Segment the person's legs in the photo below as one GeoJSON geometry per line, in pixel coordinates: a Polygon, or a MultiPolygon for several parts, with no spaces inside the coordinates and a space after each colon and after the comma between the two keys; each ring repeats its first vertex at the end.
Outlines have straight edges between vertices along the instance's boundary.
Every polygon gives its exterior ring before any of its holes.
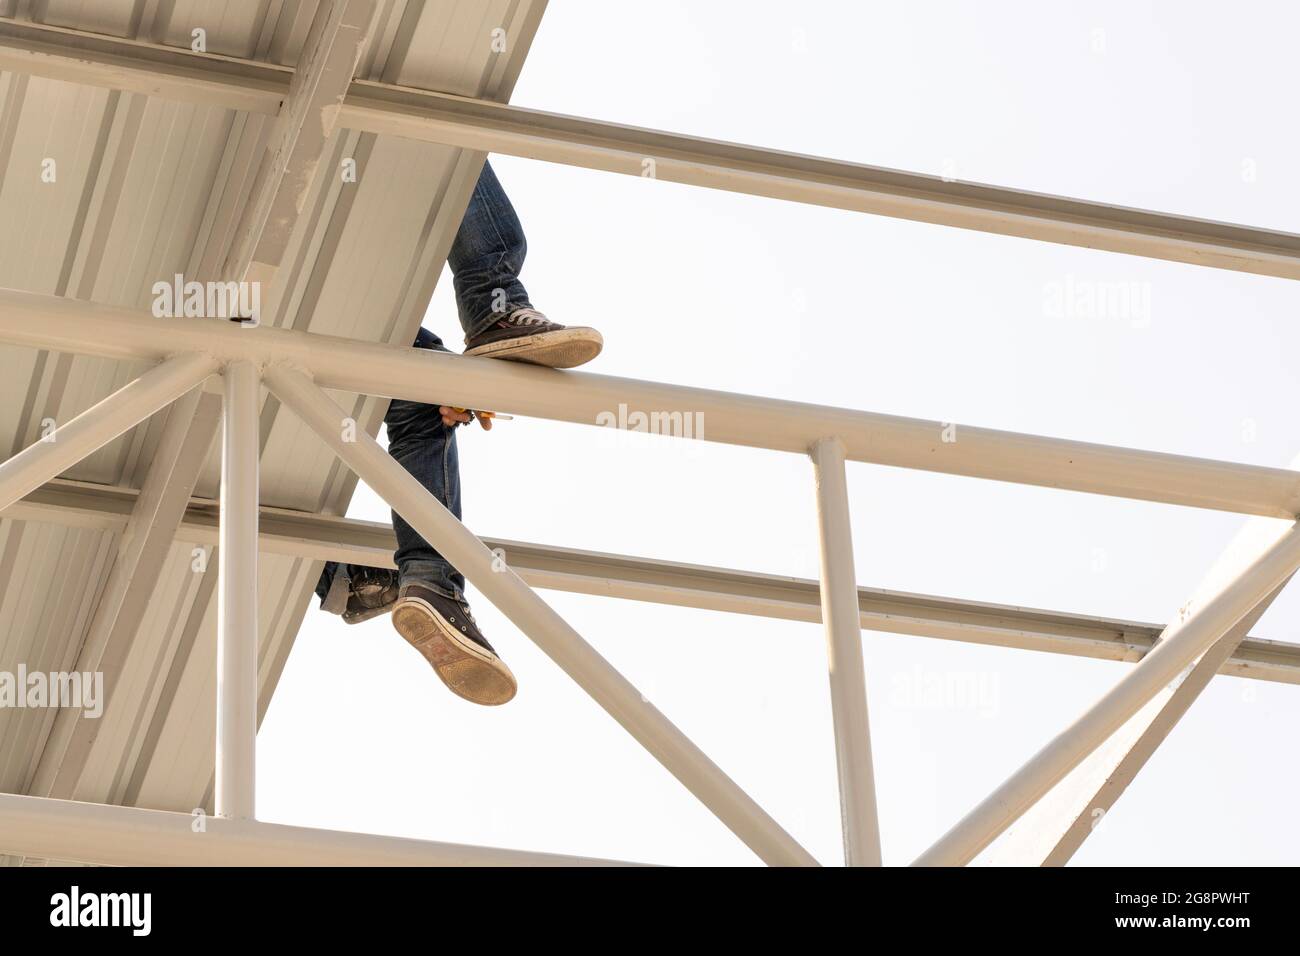
{"type": "MultiPolygon", "coordinates": [[[[461,518],[460,482],[455,429],[444,424],[438,406],[397,399],[391,402],[385,418],[387,429],[389,454],[456,517],[461,518]]],[[[397,540],[397,549],[394,556],[402,586],[417,580],[451,600],[463,601],[464,578],[394,510],[392,520],[397,540]]],[[[440,338],[421,328],[414,347],[447,351],[440,338]]]]}
{"type": "MultiPolygon", "coordinates": [[[[396,511],[391,514],[398,545],[394,558],[399,570],[395,580],[390,570],[326,562],[315,589],[324,609],[342,615],[351,624],[388,611],[396,599],[398,585],[419,580],[452,600],[463,601],[464,580],[396,511]]],[[[443,423],[437,406],[393,399],[386,415],[390,454],[459,519],[461,515],[458,460],[454,430],[443,423]]],[[[421,328],[413,347],[448,351],[438,337],[421,328]]]]}
{"type": "Polygon", "coordinates": [[[337,573],[340,567],[339,563],[332,561],[327,561],[325,563],[315,589],[315,593],[324,604],[328,596],[337,573]]]}
{"type": "Polygon", "coordinates": [[[533,308],[519,276],[528,248],[519,218],[489,163],[485,162],[447,259],[454,276],[460,322],[465,334],[465,354],[543,365],[556,368],[571,368],[591,360],[601,351],[603,339],[594,328],[568,327],[555,323],[533,308]]]}
{"type": "Polygon", "coordinates": [[[329,561],[325,563],[314,591],[320,599],[322,610],[341,615],[345,623],[357,624],[388,612],[398,597],[398,572],[388,568],[380,568],[329,561]]]}
{"type": "MultiPolygon", "coordinates": [[[[315,589],[324,607],[354,622],[391,610],[395,628],[431,662],[439,676],[455,693],[481,704],[502,704],[515,696],[515,679],[479,631],[464,598],[464,578],[395,511],[391,516],[397,540],[397,581],[391,571],[327,562],[315,589]]],[[[587,362],[601,350],[602,338],[593,328],[560,326],[533,309],[519,277],[527,247],[521,223],[489,164],[485,163],[449,254],[460,321],[466,336],[466,354],[566,368],[587,362]]],[[[445,424],[438,406],[393,399],[386,416],[390,454],[457,518],[461,518],[458,462],[454,427],[445,424]]],[[[413,347],[447,351],[438,337],[421,328],[413,347]]]]}
{"type": "Polygon", "coordinates": [[[527,245],[522,226],[514,209],[489,163],[485,162],[449,253],[448,263],[453,273],[459,319],[467,341],[482,331],[495,320],[518,309],[532,307],[526,290],[519,278],[527,251],[527,245]]]}
{"type": "MultiPolygon", "coordinates": [[[[391,516],[398,544],[395,555],[400,585],[391,611],[394,628],[429,661],[440,678],[455,694],[479,704],[498,705],[512,700],[517,688],[513,675],[480,632],[464,597],[465,578],[394,510],[391,516]]],[[[461,516],[460,483],[455,427],[444,423],[439,406],[394,399],[385,418],[390,455],[459,520],[461,516]]],[[[421,328],[414,347],[446,351],[438,337],[421,328]]]]}

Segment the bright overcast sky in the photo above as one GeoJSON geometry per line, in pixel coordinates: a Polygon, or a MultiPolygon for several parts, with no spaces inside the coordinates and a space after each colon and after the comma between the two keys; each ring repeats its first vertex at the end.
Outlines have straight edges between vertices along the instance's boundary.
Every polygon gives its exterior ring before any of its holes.
{"type": "MultiPolygon", "coordinates": [[[[531,246],[523,278],[536,305],[560,323],[598,325],[607,343],[592,371],[1272,466],[1287,466],[1299,450],[1300,284],[500,157],[492,162],[520,212],[531,246]],[[1055,309],[1057,292],[1084,284],[1122,284],[1139,292],[1130,315],[1055,309]]],[[[982,182],[1300,232],[1300,128],[1294,120],[1300,9],[1280,2],[1208,3],[606,2],[551,0],[512,100],[524,106],[982,182]]],[[[384,618],[348,629],[313,602],[259,736],[258,814],[268,820],[443,840],[668,863],[756,863],[756,858],[528,640],[471,590],[475,616],[520,680],[519,697],[502,709],[478,708],[452,696],[384,618]]],[[[848,466],[859,584],[1149,622],[1169,621],[1245,520],[1235,515],[855,464],[848,466]]],[[[810,462],[790,454],[634,437],[616,442],[598,429],[521,419],[461,437],[466,523],[483,535],[806,577],[818,575],[810,462]]],[[[842,861],[824,639],[815,625],[544,592],[548,601],[823,863],[842,861]]],[[[871,726],[885,863],[908,863],[1124,674],[1127,665],[864,631],[871,726]],[[933,698],[932,687],[975,688],[933,698]]],[[[1300,725],[1300,686],[1217,677],[1074,861],[1087,864],[1281,864],[1300,856],[1295,728],[1300,725]]],[[[1300,641],[1300,591],[1290,589],[1252,633],[1300,641]]],[[[444,275],[424,324],[459,345],[450,275],[444,275]]],[[[349,514],[384,521],[388,510],[362,486],[349,514]]]]}

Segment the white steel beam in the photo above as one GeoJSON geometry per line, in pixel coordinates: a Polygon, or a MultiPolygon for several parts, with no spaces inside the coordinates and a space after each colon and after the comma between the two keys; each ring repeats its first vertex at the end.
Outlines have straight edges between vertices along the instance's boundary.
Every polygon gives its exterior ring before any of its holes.
{"type": "MultiPolygon", "coordinates": [[[[574,593],[814,623],[821,623],[819,582],[814,580],[485,537],[488,548],[505,552],[508,562],[530,586],[574,593]]],[[[1163,627],[1155,624],[859,586],[858,599],[861,626],[869,630],[1131,663],[1140,660],[1158,641],[1163,627]]],[[[392,568],[396,544],[391,524],[263,506],[260,510],[259,539],[262,553],[392,568]]],[[[139,493],[133,489],[56,479],[0,513],[0,517],[122,532],[139,493]]],[[[1221,666],[1220,674],[1300,685],[1300,644],[1248,637],[1221,666]]],[[[214,547],[218,542],[218,513],[215,501],[194,498],[178,530],[179,540],[214,547]]]]}
{"type": "Polygon", "coordinates": [[[271,365],[263,373],[270,391],[292,409],[360,478],[430,542],[505,615],[765,862],[774,865],[816,865],[816,861],[743,791],[508,567],[500,568],[493,553],[365,432],[357,432],[353,441],[344,440],[342,426],[348,415],[304,375],[286,365],[271,365]]]}
{"type": "MultiPolygon", "coordinates": [[[[1300,235],[1115,206],[691,137],[368,81],[354,81],[344,103],[340,123],[352,129],[641,176],[652,159],[655,178],[930,223],[1264,275],[1300,279],[1300,235]]],[[[66,29],[0,19],[0,69],[274,115],[285,96],[293,70],[265,63],[191,52],[66,29]]]]}
{"type": "Polygon", "coordinates": [[[846,866],[881,866],[881,847],[870,737],[861,634],[843,446],[836,438],[819,440],[811,449],[817,494],[821,574],[821,610],[826,632],[832,710],[835,738],[846,866]]]}
{"type": "Polygon", "coordinates": [[[254,810],[258,680],[258,605],[257,601],[258,529],[259,419],[260,393],[258,371],[248,362],[233,362],[225,368],[223,416],[217,636],[217,696],[215,784],[215,811],[219,817],[254,818],[254,810]]]}
{"type": "MultiPolygon", "coordinates": [[[[821,623],[818,581],[812,580],[485,537],[490,548],[504,550],[511,565],[529,585],[554,590],[815,623],[821,623]]],[[[874,630],[1117,661],[1136,662],[1154,646],[1163,628],[1153,624],[873,588],[859,587],[858,596],[862,627],[874,630]]],[[[259,528],[262,552],[391,568],[395,542],[390,524],[262,506],[259,528]]],[[[137,491],[56,479],[5,511],[3,517],[107,530],[123,529],[137,491]]],[[[1300,683],[1300,645],[1249,637],[1223,665],[1221,674],[1286,683],[1300,683]]],[[[196,498],[178,531],[182,540],[205,545],[217,544],[217,512],[214,502],[196,498]]]]}
{"type": "Polygon", "coordinates": [[[199,817],[190,813],[124,807],[0,793],[0,852],[64,861],[126,866],[626,866],[617,861],[435,842],[216,817],[199,817]]]}
{"type": "Polygon", "coordinates": [[[704,416],[706,440],[805,454],[814,442],[829,434],[840,436],[850,460],[1273,517],[1295,518],[1300,511],[1300,472],[1095,444],[579,372],[567,372],[276,328],[246,328],[234,323],[203,319],[169,318],[15,290],[0,290],[0,342],[121,358],[158,358],[175,351],[206,351],[221,360],[282,363],[312,370],[318,385],[340,390],[595,425],[622,404],[649,414],[692,413],[704,416]]]}
{"type": "Polygon", "coordinates": [[[271,288],[331,136],[374,18],[377,0],[327,0],[318,7],[301,50],[289,87],[253,186],[252,195],[243,210],[221,273],[226,276],[261,283],[265,292],[271,288]]]}
{"type": "Polygon", "coordinates": [[[1061,197],[657,131],[431,92],[357,81],[348,97],[342,122],[350,128],[642,177],[652,168],[655,179],[1003,235],[1265,275],[1300,279],[1300,235],[1061,197]]]}
{"type": "Polygon", "coordinates": [[[290,67],[206,53],[200,53],[139,40],[109,36],[71,28],[0,18],[0,70],[190,103],[271,115],[277,114],[287,94],[294,70],[290,67]]]}
{"type": "Polygon", "coordinates": [[[1151,700],[1165,686],[1177,678],[1300,567],[1300,525],[1290,524],[1269,546],[1207,600],[1190,611],[1182,627],[1157,644],[1148,655],[1072,725],[1058,735],[914,862],[919,866],[965,865],[1151,700]]]}
{"type": "Polygon", "coordinates": [[[94,405],[0,465],[0,511],[66,470],[192,389],[217,369],[217,362],[205,354],[187,354],[168,359],[94,405]]]}

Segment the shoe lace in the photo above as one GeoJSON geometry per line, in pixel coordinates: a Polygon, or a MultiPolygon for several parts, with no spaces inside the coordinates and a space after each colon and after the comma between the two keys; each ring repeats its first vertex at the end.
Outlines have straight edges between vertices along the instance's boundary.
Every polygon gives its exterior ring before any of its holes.
{"type": "Polygon", "coordinates": [[[514,324],[527,325],[540,325],[549,324],[549,321],[544,314],[530,308],[521,308],[513,312],[507,317],[507,321],[514,324]]]}

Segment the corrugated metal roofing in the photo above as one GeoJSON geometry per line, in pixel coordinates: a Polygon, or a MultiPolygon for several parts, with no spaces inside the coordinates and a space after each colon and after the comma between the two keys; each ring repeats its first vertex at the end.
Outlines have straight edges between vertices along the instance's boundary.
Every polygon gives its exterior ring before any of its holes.
{"type": "MultiPolygon", "coordinates": [[[[274,118],[0,72],[0,286],[148,310],[154,282],[179,273],[199,280],[217,278],[274,118]],[[45,158],[55,159],[57,180],[43,184],[40,175],[45,158]]],[[[322,170],[354,157],[359,181],[318,175],[294,232],[263,323],[378,341],[409,343],[421,321],[483,156],[457,149],[341,130],[328,143],[322,170]]],[[[196,573],[191,543],[174,542],[94,738],[73,783],[52,784],[54,710],[0,709],[0,790],[181,810],[210,802],[214,744],[215,560],[196,573]]],[[[123,538],[119,532],[0,519],[0,670],[75,670],[123,538]]],[[[357,76],[444,92],[508,99],[545,0],[382,0],[357,76]],[[505,54],[493,53],[488,39],[498,25],[512,37],[505,54]]],[[[315,10],[314,0],[100,0],[0,0],[0,15],[189,48],[194,26],[205,27],[209,52],[293,65],[315,10]]],[[[45,420],[66,421],[142,372],[142,365],[0,345],[0,455],[7,457],[41,437],[45,420]]],[[[328,514],[344,512],[356,481],[300,422],[271,399],[262,409],[262,503],[328,514]]],[[[260,567],[261,701],[264,710],[309,602],[319,562],[264,554],[260,567]]],[[[169,413],[163,412],[76,466],[64,476],[103,485],[142,487],[169,413]]],[[[374,434],[383,415],[380,400],[335,395],[374,434]]],[[[217,496],[220,463],[214,445],[195,488],[198,496],[217,496]]]]}

